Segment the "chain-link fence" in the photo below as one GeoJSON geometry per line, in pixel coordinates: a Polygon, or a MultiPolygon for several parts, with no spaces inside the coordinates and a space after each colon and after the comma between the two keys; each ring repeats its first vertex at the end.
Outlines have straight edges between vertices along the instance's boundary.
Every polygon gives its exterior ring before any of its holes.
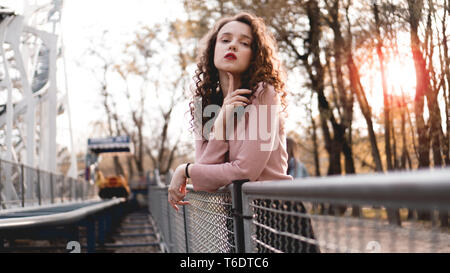
{"type": "Polygon", "coordinates": [[[283,181],[236,183],[221,189],[215,193],[196,192],[191,188],[185,199],[191,204],[182,206],[177,214],[167,202],[167,186],[162,183],[149,188],[150,211],[156,222],[169,252],[283,252],[400,252],[404,253],[423,252],[450,252],[449,212],[450,208],[450,169],[442,170],[363,175],[300,179],[292,181],[283,181]]]}
{"type": "MultiPolygon", "coordinates": [[[[202,252],[225,253],[236,252],[235,238],[232,213],[232,199],[230,191],[226,188],[214,193],[196,192],[189,185],[187,195],[185,199],[190,202],[190,206],[182,206],[177,213],[169,204],[167,193],[168,187],[159,180],[154,180],[154,185],[149,186],[149,208],[152,215],[163,238],[164,243],[168,251],[181,253],[192,252],[202,252]]],[[[170,182],[170,174],[164,179],[170,182]]]]}
{"type": "Polygon", "coordinates": [[[96,197],[96,190],[95,185],[91,184],[87,181],[80,179],[76,179],[44,171],[16,163],[3,160],[0,160],[0,210],[34,206],[75,201],[80,201],[96,197]]]}

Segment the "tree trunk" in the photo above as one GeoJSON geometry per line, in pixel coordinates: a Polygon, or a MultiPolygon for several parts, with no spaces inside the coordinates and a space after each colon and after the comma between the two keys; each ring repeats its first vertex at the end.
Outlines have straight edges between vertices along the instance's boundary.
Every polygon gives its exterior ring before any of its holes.
{"type": "Polygon", "coordinates": [[[310,64],[307,57],[301,59],[309,75],[312,89],[317,93],[318,104],[320,116],[321,126],[324,135],[325,147],[329,155],[329,159],[328,174],[341,174],[340,155],[341,149],[338,147],[342,144],[335,141],[337,134],[335,133],[332,139],[328,124],[329,119],[333,127],[333,131],[337,127],[337,123],[331,110],[328,102],[324,94],[324,68],[320,59],[320,52],[319,41],[322,34],[320,26],[320,20],[321,16],[317,1],[311,0],[306,3],[306,12],[309,20],[308,43],[304,42],[306,47],[307,45],[309,54],[311,57],[312,63],[310,64]]]}
{"type": "Polygon", "coordinates": [[[340,148],[342,153],[344,154],[345,164],[345,174],[354,174],[355,170],[352,149],[352,145],[351,128],[353,116],[353,94],[346,89],[344,83],[344,75],[342,70],[343,62],[342,60],[345,53],[343,48],[347,47],[342,36],[339,12],[339,0],[334,0],[331,6],[326,2],[328,12],[330,19],[325,18],[325,20],[333,31],[334,37],[333,42],[335,74],[340,105],[335,105],[339,109],[341,106],[343,110],[340,122],[341,127],[339,130],[344,132],[344,136],[338,135],[339,140],[341,137],[345,138],[345,131],[347,130],[346,144],[342,143],[340,148]]]}
{"type": "Polygon", "coordinates": [[[316,177],[320,177],[321,176],[320,171],[319,153],[318,149],[317,132],[317,128],[315,120],[312,115],[311,109],[309,109],[309,113],[311,121],[312,127],[312,131],[313,151],[313,156],[314,160],[315,172],[314,172],[316,177]]]}
{"type": "Polygon", "coordinates": [[[446,111],[445,110],[446,116],[446,124],[447,132],[443,139],[444,139],[444,149],[443,156],[446,166],[450,166],[450,59],[447,41],[447,35],[445,35],[446,31],[447,7],[447,0],[444,0],[444,12],[442,26],[442,30],[443,36],[442,40],[443,50],[443,63],[442,67],[444,67],[443,72],[447,81],[447,86],[444,79],[443,86],[446,111]]]}
{"type": "Polygon", "coordinates": [[[407,169],[406,164],[407,162],[410,170],[411,169],[412,169],[411,159],[410,158],[407,147],[406,136],[406,117],[405,108],[407,107],[403,96],[402,95],[401,100],[401,102],[399,99],[398,104],[399,108],[401,112],[400,111],[401,119],[401,125],[402,153],[401,158],[400,169],[407,169]]]}
{"type": "Polygon", "coordinates": [[[369,138],[371,144],[373,160],[374,160],[376,167],[376,171],[382,172],[383,170],[381,159],[375,134],[373,127],[372,116],[371,110],[366,98],[364,89],[361,84],[358,69],[354,63],[353,58],[350,51],[347,58],[347,65],[349,70],[350,76],[350,84],[353,92],[355,93],[368,128],[369,138]]]}
{"type": "Polygon", "coordinates": [[[382,38],[381,37],[378,5],[374,0],[373,5],[373,11],[375,20],[376,34],[377,41],[376,46],[376,50],[380,66],[383,93],[384,113],[384,131],[385,147],[387,170],[392,170],[393,169],[391,148],[390,141],[391,122],[390,119],[390,105],[389,103],[388,92],[386,74],[385,67],[384,54],[382,50],[383,46],[382,38]]]}
{"type": "Polygon", "coordinates": [[[428,74],[426,70],[426,63],[420,48],[420,41],[418,35],[419,19],[420,21],[423,5],[423,1],[408,0],[409,19],[410,31],[411,49],[415,66],[416,76],[416,89],[414,109],[415,113],[417,134],[418,134],[418,152],[419,168],[426,168],[430,166],[430,145],[427,131],[428,129],[425,123],[423,115],[424,109],[424,99],[425,95],[428,91],[428,74]]]}
{"type": "Polygon", "coordinates": [[[428,0],[429,7],[428,10],[426,33],[426,44],[424,50],[428,59],[428,66],[426,70],[427,74],[426,83],[428,88],[426,94],[428,107],[430,115],[429,121],[430,125],[430,133],[429,137],[431,142],[431,146],[433,155],[433,160],[434,166],[442,166],[443,162],[441,153],[442,147],[441,138],[443,134],[441,123],[440,108],[437,99],[439,91],[439,87],[435,72],[433,65],[434,43],[433,44],[434,38],[432,24],[432,18],[435,11],[433,1],[428,0]]]}

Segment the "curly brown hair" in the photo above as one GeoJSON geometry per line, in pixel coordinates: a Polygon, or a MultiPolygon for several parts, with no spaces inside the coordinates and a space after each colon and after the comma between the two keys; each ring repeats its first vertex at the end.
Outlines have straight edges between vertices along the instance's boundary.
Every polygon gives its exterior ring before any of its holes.
{"type": "Polygon", "coordinates": [[[200,42],[197,67],[194,78],[195,86],[194,95],[189,104],[192,118],[191,121],[191,128],[195,128],[192,122],[202,120],[202,127],[212,117],[202,117],[195,120],[195,105],[196,99],[201,99],[201,109],[205,109],[206,106],[213,104],[222,106],[224,98],[222,92],[216,92],[219,82],[219,73],[214,64],[214,59],[215,47],[218,33],[223,26],[229,22],[236,21],[244,23],[250,26],[253,38],[253,42],[251,44],[252,54],[249,67],[241,76],[241,88],[251,89],[253,94],[257,89],[258,83],[269,84],[273,86],[275,90],[280,96],[283,113],[287,106],[286,98],[287,94],[284,88],[285,73],[282,68],[280,60],[278,59],[276,42],[272,34],[267,30],[263,19],[246,12],[242,12],[230,17],[226,17],[219,20],[211,30],[204,36],[200,42]]]}

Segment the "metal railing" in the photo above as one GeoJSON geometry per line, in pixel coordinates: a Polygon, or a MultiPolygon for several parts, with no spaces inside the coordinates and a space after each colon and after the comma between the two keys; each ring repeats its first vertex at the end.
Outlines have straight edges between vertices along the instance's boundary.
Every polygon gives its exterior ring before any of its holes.
{"type": "Polygon", "coordinates": [[[91,184],[87,181],[80,179],[76,179],[57,174],[44,171],[20,164],[4,160],[0,160],[0,210],[43,205],[77,201],[81,201],[93,198],[97,195],[95,185],[91,184]]]}
{"type": "MultiPolygon", "coordinates": [[[[186,199],[192,204],[182,207],[177,214],[167,203],[167,186],[161,183],[149,187],[149,208],[168,252],[248,252],[400,252],[404,253],[421,252],[450,252],[450,230],[448,225],[450,205],[450,169],[378,174],[299,179],[292,181],[236,182],[214,193],[196,192],[190,187],[186,199]]],[[[171,181],[169,175],[165,181],[171,181]]]]}

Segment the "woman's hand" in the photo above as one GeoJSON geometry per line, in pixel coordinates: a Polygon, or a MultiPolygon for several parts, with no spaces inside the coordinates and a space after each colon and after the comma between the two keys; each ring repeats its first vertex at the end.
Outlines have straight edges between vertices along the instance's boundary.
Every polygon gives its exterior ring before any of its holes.
{"type": "Polygon", "coordinates": [[[233,76],[229,71],[227,73],[229,79],[228,86],[229,86],[228,90],[227,95],[224,99],[222,107],[216,120],[214,126],[215,128],[222,129],[222,131],[216,131],[216,139],[226,139],[226,124],[234,115],[234,109],[239,106],[243,106],[244,107],[250,104],[250,100],[244,96],[251,94],[252,90],[246,89],[239,89],[233,90],[234,86],[234,80],[233,76]]]}
{"type": "Polygon", "coordinates": [[[186,164],[180,164],[176,169],[172,177],[168,190],[168,201],[177,212],[179,209],[177,205],[187,205],[190,203],[187,201],[182,201],[186,195],[187,191],[186,190],[187,176],[186,178],[185,172],[186,164]]]}

